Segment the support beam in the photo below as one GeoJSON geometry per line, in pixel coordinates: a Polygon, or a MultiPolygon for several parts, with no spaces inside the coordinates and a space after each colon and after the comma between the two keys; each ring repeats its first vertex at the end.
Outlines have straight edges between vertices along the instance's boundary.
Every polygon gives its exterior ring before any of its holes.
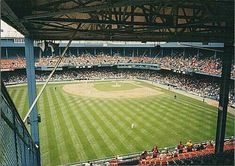
{"type": "Polygon", "coordinates": [[[132,6],[137,4],[140,5],[150,4],[149,5],[160,3],[154,0],[144,0],[146,1],[140,0],[131,1],[129,0],[119,0],[119,1],[111,3],[111,1],[110,1],[107,3],[105,3],[101,2],[100,4],[89,6],[84,6],[78,7],[80,6],[71,9],[61,10],[54,12],[49,11],[45,13],[30,15],[23,17],[26,19],[35,19],[39,18],[56,17],[54,16],[69,14],[79,12],[81,13],[97,11],[97,10],[108,11],[109,9],[126,6],[132,6]]]}
{"type": "Polygon", "coordinates": [[[214,53],[214,57],[216,60],[217,56],[217,51],[215,51],[214,53]]]}
{"type": "Polygon", "coordinates": [[[39,49],[39,59],[43,58],[42,57],[42,51],[43,50],[39,49]]]}
{"type": "MultiPolygon", "coordinates": [[[[33,40],[29,38],[27,38],[27,37],[25,38],[25,57],[26,57],[26,65],[28,66],[26,67],[26,72],[27,72],[27,84],[28,84],[28,98],[29,98],[29,106],[31,106],[34,101],[34,100],[36,98],[35,64],[34,65],[35,61],[34,61],[34,43],[33,43],[33,40]]],[[[32,138],[35,144],[38,146],[38,148],[40,148],[39,144],[40,145],[39,141],[38,112],[37,112],[37,109],[36,106],[32,109],[32,112],[30,114],[29,118],[30,118],[30,131],[31,131],[31,136],[32,136],[32,138]]],[[[42,165],[40,164],[40,154],[37,155],[38,157],[37,161],[38,161],[37,165],[42,165]]],[[[39,153],[40,153],[40,149],[39,149],[39,153]]]]}
{"type": "Polygon", "coordinates": [[[233,27],[229,26],[220,26],[210,25],[205,25],[211,21],[205,20],[207,21],[183,23],[175,25],[173,24],[168,24],[164,22],[149,22],[145,21],[145,22],[136,20],[135,18],[133,21],[112,20],[103,20],[95,18],[96,19],[90,19],[92,18],[87,19],[69,18],[43,18],[45,19],[29,20],[31,21],[24,20],[25,22],[33,24],[41,24],[45,26],[53,27],[63,29],[74,30],[68,27],[51,25],[51,23],[62,23],[60,24],[75,23],[98,24],[98,25],[102,24],[111,25],[121,25],[116,29],[121,29],[120,26],[123,25],[128,25],[135,26],[133,25],[139,26],[143,26],[152,28],[156,28],[160,29],[165,28],[189,28],[193,27],[197,29],[200,28],[208,28],[214,30],[229,30],[233,27]]]}
{"type": "Polygon", "coordinates": [[[6,55],[7,60],[9,58],[8,55],[8,48],[6,47],[5,53],[6,55]]]}
{"type": "Polygon", "coordinates": [[[199,57],[200,51],[198,48],[197,53],[197,57],[199,57]]]}
{"type": "Polygon", "coordinates": [[[59,47],[59,55],[61,55],[61,47],[59,47]]]}
{"type": "Polygon", "coordinates": [[[229,47],[225,45],[224,51],[225,50],[224,54],[222,58],[222,75],[220,88],[219,101],[218,115],[217,122],[216,141],[215,149],[215,153],[219,156],[222,152],[223,154],[224,142],[225,135],[226,123],[227,112],[229,93],[230,75],[231,71],[232,59],[234,51],[233,47],[229,47]]]}
{"type": "Polygon", "coordinates": [[[96,48],[94,48],[93,53],[94,51],[94,55],[96,55],[96,48]]]}

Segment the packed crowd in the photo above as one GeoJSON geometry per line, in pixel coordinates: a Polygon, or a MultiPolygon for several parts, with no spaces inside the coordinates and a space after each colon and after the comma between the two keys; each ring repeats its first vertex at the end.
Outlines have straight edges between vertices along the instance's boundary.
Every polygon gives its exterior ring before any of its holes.
{"type": "Polygon", "coordinates": [[[149,158],[153,158],[160,157],[160,158],[167,155],[168,156],[174,157],[178,155],[178,154],[190,152],[195,151],[199,151],[207,148],[209,149],[214,148],[215,144],[213,141],[209,141],[206,143],[199,143],[193,144],[191,140],[190,140],[185,144],[183,144],[181,140],[178,145],[175,148],[175,150],[171,151],[170,152],[168,148],[163,148],[165,149],[161,150],[161,154],[157,146],[155,145],[151,151],[149,152],[146,150],[144,150],[142,154],[140,156],[140,160],[146,159],[149,158]]]}
{"type": "MultiPolygon", "coordinates": [[[[217,165],[227,165],[224,163],[234,163],[234,139],[232,136],[230,139],[226,139],[224,143],[224,150],[227,151],[231,151],[232,156],[231,154],[228,158],[225,159],[229,159],[227,162],[223,161],[222,155],[217,159],[222,160],[222,161],[223,162],[214,160],[215,161],[203,161],[204,158],[200,158],[203,160],[201,161],[194,160],[204,156],[206,157],[211,155],[214,154],[215,148],[215,143],[214,141],[210,141],[202,143],[199,143],[193,144],[191,140],[189,140],[186,144],[182,144],[181,140],[180,143],[173,149],[164,148],[163,150],[159,150],[157,146],[153,146],[155,147],[150,151],[149,152],[146,150],[141,154],[139,159],[140,163],[139,165],[182,165],[180,164],[187,165],[206,165],[204,164],[212,165],[210,164],[217,165]],[[176,162],[180,160],[185,160],[182,162],[176,162]]],[[[207,159],[211,160],[211,157],[207,159]]]]}
{"type": "MultiPolygon", "coordinates": [[[[131,57],[125,56],[125,57],[114,55],[115,56],[111,56],[104,54],[94,56],[89,54],[84,54],[80,56],[76,56],[72,55],[68,57],[63,58],[62,63],[61,61],[61,66],[66,66],[73,65],[71,66],[88,65],[107,64],[130,63],[153,63],[154,61],[154,59],[153,58],[144,56],[140,57],[131,57]]],[[[38,60],[40,61],[36,62],[36,66],[54,66],[56,63],[59,57],[55,56],[56,57],[50,57],[44,57],[38,60]]]]}
{"type": "MultiPolygon", "coordinates": [[[[131,63],[155,63],[160,64],[161,68],[166,69],[174,69],[183,71],[187,70],[197,72],[205,73],[213,75],[220,75],[222,68],[221,63],[221,59],[212,57],[202,59],[195,56],[188,57],[180,55],[174,56],[152,57],[141,56],[137,57],[124,56],[116,55],[112,56],[104,54],[96,55],[96,56],[88,54],[83,54],[79,56],[72,55],[64,57],[60,65],[61,66],[74,66],[93,65],[108,64],[131,63]]],[[[15,59],[1,60],[1,68],[4,69],[25,68],[26,64],[24,57],[15,59]]],[[[35,64],[36,67],[47,66],[55,66],[56,63],[59,57],[57,56],[51,56],[47,57],[43,57],[37,60],[35,64]]],[[[235,66],[233,63],[232,69],[231,76],[235,78],[235,66]]]]}
{"type": "MultiPolygon", "coordinates": [[[[219,81],[217,80],[187,75],[180,74],[169,72],[161,72],[141,70],[113,69],[108,69],[99,68],[95,69],[88,69],[72,70],[58,71],[52,76],[51,81],[80,80],[104,79],[136,79],[134,78],[141,79],[150,80],[155,82],[169,86],[175,87],[175,88],[189,92],[202,97],[213,98],[211,99],[219,100],[219,81]]],[[[3,81],[6,83],[21,83],[26,82],[26,73],[8,72],[8,74],[2,74],[3,81]]],[[[49,72],[36,72],[36,81],[44,81],[48,78],[49,72]]],[[[229,99],[231,104],[235,103],[234,87],[231,87],[229,99]]],[[[233,82],[231,85],[233,86],[233,82]]]]}
{"type": "Polygon", "coordinates": [[[1,69],[7,69],[9,70],[19,68],[26,68],[26,62],[24,58],[19,58],[19,57],[15,59],[1,59],[1,66],[0,64],[1,69]]]}
{"type": "Polygon", "coordinates": [[[161,64],[163,68],[173,69],[182,70],[188,70],[188,69],[205,73],[216,75],[220,75],[221,73],[222,68],[221,64],[222,64],[221,60],[218,58],[213,58],[213,57],[202,59],[195,57],[197,56],[192,57],[176,56],[173,57],[169,56],[165,56],[163,57],[157,58],[155,59],[155,63],[157,63],[161,64]]]}

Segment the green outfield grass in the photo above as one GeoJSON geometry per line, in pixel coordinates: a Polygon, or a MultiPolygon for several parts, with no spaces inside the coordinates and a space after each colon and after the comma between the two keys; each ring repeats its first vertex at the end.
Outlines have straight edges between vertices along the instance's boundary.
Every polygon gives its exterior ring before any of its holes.
{"type": "MultiPolygon", "coordinates": [[[[159,147],[174,146],[180,141],[187,142],[189,139],[196,142],[215,138],[217,114],[217,109],[201,101],[178,94],[175,100],[173,92],[161,89],[162,93],[161,95],[143,98],[129,99],[124,98],[116,99],[93,98],[76,96],[64,92],[62,88],[64,84],[57,84],[55,85],[49,85],[40,99],[37,106],[42,120],[40,124],[40,137],[42,161],[43,165],[55,165],[81,161],[131,153],[143,151],[145,149],[151,149],[155,144],[159,147]],[[131,129],[131,123],[134,123],[137,128],[131,129]]],[[[9,87],[8,90],[22,117],[25,115],[28,107],[26,85],[19,87],[9,87]]],[[[230,136],[234,134],[234,116],[228,113],[227,120],[226,136],[230,136]]],[[[104,90],[113,88],[111,82],[107,83],[96,83],[96,89],[104,90]]],[[[160,89],[152,85],[138,81],[137,84],[155,89],[160,89]]],[[[124,84],[130,89],[135,87],[124,84]]],[[[37,88],[41,88],[40,84],[37,88]]]]}

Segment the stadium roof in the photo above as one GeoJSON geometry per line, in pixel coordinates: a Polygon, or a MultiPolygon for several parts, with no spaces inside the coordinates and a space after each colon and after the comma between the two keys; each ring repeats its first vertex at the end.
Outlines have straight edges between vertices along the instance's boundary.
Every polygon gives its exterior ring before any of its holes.
{"type": "Polygon", "coordinates": [[[74,30],[79,29],[74,40],[99,40],[132,41],[181,41],[200,42],[204,41],[211,42],[233,42],[234,16],[234,0],[146,0],[23,0],[19,2],[18,0],[2,0],[1,9],[2,19],[15,28],[24,35],[29,36],[35,39],[46,40],[69,40],[74,30]]]}

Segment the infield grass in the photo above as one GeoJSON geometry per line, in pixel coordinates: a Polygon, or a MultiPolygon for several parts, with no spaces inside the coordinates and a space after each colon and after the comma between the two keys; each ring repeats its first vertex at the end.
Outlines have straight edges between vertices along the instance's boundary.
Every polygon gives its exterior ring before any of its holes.
{"type": "Polygon", "coordinates": [[[118,91],[129,90],[134,89],[139,87],[139,86],[129,83],[121,81],[111,81],[107,82],[100,82],[94,83],[94,88],[100,91],[118,91]]]}
{"type": "MultiPolygon", "coordinates": [[[[151,97],[131,99],[110,99],[82,97],[68,94],[64,92],[62,88],[64,84],[49,85],[39,100],[37,105],[42,121],[40,124],[40,138],[42,161],[42,165],[56,165],[87,160],[107,157],[143,151],[145,149],[151,149],[155,144],[159,147],[174,146],[180,141],[186,143],[189,139],[196,142],[215,138],[217,112],[216,108],[200,101],[183,95],[177,94],[177,99],[173,99],[175,93],[162,89],[163,94],[151,97]],[[131,129],[132,122],[136,127],[131,129]]],[[[18,87],[9,87],[8,90],[22,117],[26,114],[28,106],[26,85],[18,87]]],[[[228,113],[227,120],[226,136],[230,136],[234,135],[234,116],[228,113]]],[[[111,91],[112,86],[115,82],[106,82],[102,83],[95,83],[96,89],[111,91]]],[[[147,86],[156,89],[161,89],[148,83],[138,81],[136,84],[143,86],[147,86]]],[[[126,85],[130,89],[135,87],[123,83],[122,89],[126,85]]],[[[38,84],[37,88],[43,87],[38,84]]]]}

